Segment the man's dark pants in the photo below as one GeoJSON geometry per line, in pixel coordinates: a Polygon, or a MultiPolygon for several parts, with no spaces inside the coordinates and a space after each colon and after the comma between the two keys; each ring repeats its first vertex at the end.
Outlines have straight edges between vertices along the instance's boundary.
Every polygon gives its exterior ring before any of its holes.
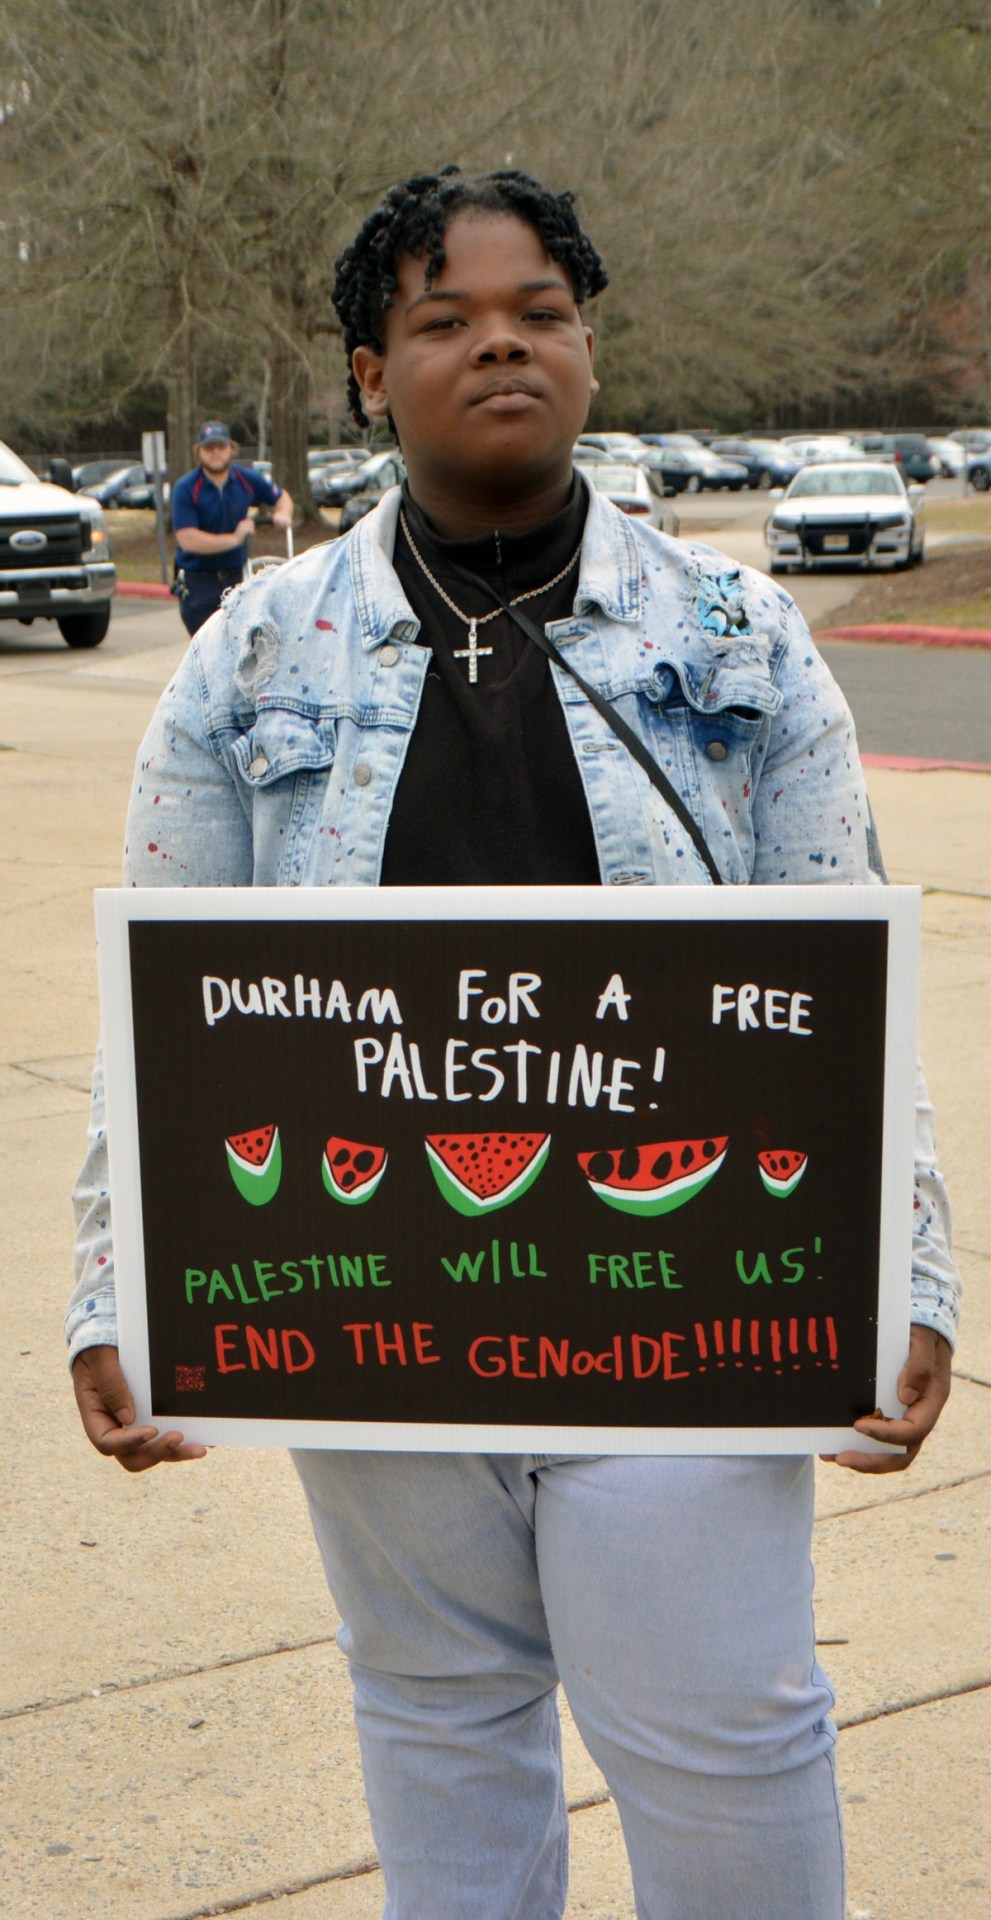
{"type": "Polygon", "coordinates": [[[181,616],[188,633],[193,636],[220,604],[223,594],[243,577],[239,569],[215,573],[183,571],[178,597],[181,616]]]}

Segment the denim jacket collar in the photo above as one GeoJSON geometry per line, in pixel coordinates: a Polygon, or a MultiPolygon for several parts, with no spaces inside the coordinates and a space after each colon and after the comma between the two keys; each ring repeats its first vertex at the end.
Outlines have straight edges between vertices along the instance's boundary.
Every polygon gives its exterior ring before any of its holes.
{"type": "MultiPolygon", "coordinates": [[[[351,584],[360,621],[363,646],[367,652],[390,640],[416,641],[420,625],[404,594],[392,564],[401,497],[399,488],[388,490],[377,508],[358,522],[353,532],[349,558],[351,584]]],[[[575,604],[576,615],[599,607],[611,619],[635,624],[642,614],[641,558],[635,535],[623,516],[615,513],[581,475],[590,495],[575,604]]]]}

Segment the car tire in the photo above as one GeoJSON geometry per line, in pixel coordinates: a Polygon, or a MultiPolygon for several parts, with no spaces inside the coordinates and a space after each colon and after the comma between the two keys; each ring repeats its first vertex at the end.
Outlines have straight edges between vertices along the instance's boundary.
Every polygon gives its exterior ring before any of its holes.
{"type": "Polygon", "coordinates": [[[987,468],[975,467],[969,476],[970,484],[979,492],[987,491],[991,485],[991,473],[987,468]]]}
{"type": "Polygon", "coordinates": [[[109,628],[111,615],[109,605],[90,612],[61,617],[56,620],[62,637],[69,647],[75,649],[88,649],[96,647],[103,641],[109,628]]]}
{"type": "Polygon", "coordinates": [[[915,567],[920,566],[924,563],[925,557],[925,541],[923,540],[918,549],[910,552],[909,565],[915,567]]]}
{"type": "Polygon", "coordinates": [[[702,490],[702,482],[699,474],[690,474],[686,482],[685,491],[695,494],[702,490]]]}
{"type": "Polygon", "coordinates": [[[759,473],[755,484],[762,490],[769,490],[774,484],[773,477],[769,469],[761,469],[759,473]]]}

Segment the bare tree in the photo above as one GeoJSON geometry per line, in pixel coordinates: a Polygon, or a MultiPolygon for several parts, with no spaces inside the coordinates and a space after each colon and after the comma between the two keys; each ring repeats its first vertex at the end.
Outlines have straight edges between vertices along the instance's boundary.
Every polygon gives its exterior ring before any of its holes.
{"type": "Polygon", "coordinates": [[[583,211],[614,276],[596,319],[602,343],[600,418],[639,425],[776,419],[785,411],[852,409],[864,396],[957,389],[941,340],[962,302],[972,329],[988,271],[990,0],[882,0],[657,0],[382,0],[120,0],[8,0],[9,32],[0,56],[0,307],[6,328],[0,399],[6,417],[37,432],[159,389],[166,398],[171,466],[182,469],[201,407],[237,405],[253,416],[265,391],[276,469],[306,507],[306,440],[314,393],[331,414],[344,384],[330,301],[334,256],[390,180],[452,160],[470,168],[516,164],[581,193],[583,211]]]}

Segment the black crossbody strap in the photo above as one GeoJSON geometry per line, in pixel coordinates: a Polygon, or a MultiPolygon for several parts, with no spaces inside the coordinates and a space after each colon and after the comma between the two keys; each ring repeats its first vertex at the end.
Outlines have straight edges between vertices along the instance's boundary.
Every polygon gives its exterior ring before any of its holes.
{"type": "Polygon", "coordinates": [[[591,686],[548,637],[542,628],[517,607],[510,604],[489,582],[447,558],[446,564],[466,582],[486,592],[546,656],[567,672],[645,773],[680,822],[704,864],[714,885],[723,885],[723,879],[700,828],[671,783],[637,734],[596,690],[591,686]]]}

